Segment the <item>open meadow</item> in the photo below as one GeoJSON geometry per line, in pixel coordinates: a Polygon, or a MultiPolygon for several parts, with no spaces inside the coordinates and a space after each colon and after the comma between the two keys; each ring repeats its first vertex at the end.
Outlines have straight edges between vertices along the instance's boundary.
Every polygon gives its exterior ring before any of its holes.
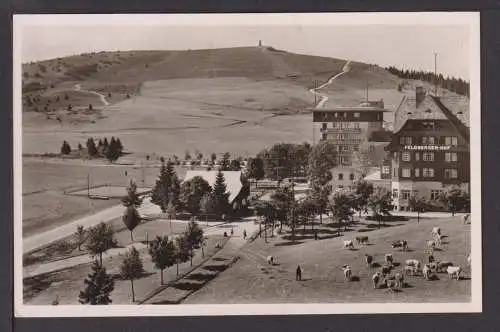
{"type": "Polygon", "coordinates": [[[188,298],[185,304],[264,303],[285,303],[386,302],[427,302],[431,303],[450,302],[470,302],[471,287],[470,274],[466,258],[470,251],[470,225],[463,225],[459,216],[440,219],[422,219],[418,224],[416,220],[387,222],[387,226],[377,229],[377,223],[363,220],[342,233],[342,237],[337,237],[337,226],[326,223],[322,225],[315,224],[319,239],[315,241],[311,226],[307,226],[306,233],[302,235],[301,227],[297,231],[297,243],[291,243],[289,233],[282,237],[269,238],[269,243],[265,244],[263,236],[244,248],[237,263],[228,271],[223,272],[218,278],[188,298]],[[436,280],[425,280],[422,275],[406,276],[407,287],[396,293],[384,288],[374,289],[371,277],[379,268],[367,268],[364,257],[365,253],[373,256],[376,264],[383,265],[385,253],[393,253],[395,273],[402,268],[406,259],[417,259],[423,263],[427,263],[426,243],[431,237],[430,232],[435,225],[440,227],[446,236],[441,249],[435,251],[434,256],[437,261],[450,261],[464,269],[460,280],[449,280],[447,273],[438,273],[436,280]],[[368,235],[369,245],[355,245],[355,250],[349,250],[342,247],[343,240],[352,239],[360,235],[368,235]],[[391,242],[397,240],[407,240],[409,248],[406,252],[391,248],[391,242]],[[351,282],[346,282],[341,267],[347,263],[352,269],[353,277],[351,282]],[[295,281],[295,270],[298,264],[303,269],[301,281],[295,281]],[[266,261],[267,255],[272,255],[278,264],[269,265],[266,261]]]}

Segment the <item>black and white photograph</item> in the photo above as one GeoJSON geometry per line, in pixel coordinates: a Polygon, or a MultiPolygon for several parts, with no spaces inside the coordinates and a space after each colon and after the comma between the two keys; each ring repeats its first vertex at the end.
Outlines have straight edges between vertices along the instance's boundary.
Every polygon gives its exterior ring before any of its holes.
{"type": "Polygon", "coordinates": [[[240,315],[297,314],[482,312],[481,238],[481,180],[479,14],[474,12],[420,13],[225,14],[14,15],[14,185],[15,313],[17,317],[240,315]]]}

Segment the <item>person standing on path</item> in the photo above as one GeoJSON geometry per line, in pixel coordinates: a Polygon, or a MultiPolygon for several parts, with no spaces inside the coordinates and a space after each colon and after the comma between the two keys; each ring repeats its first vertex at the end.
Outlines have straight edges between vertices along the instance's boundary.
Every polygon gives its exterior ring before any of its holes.
{"type": "Polygon", "coordinates": [[[318,240],[318,233],[316,230],[314,234],[314,239],[317,240],[318,240]]]}
{"type": "Polygon", "coordinates": [[[297,281],[301,281],[302,273],[300,265],[298,265],[296,271],[296,279],[297,281]]]}
{"type": "Polygon", "coordinates": [[[243,232],[243,236],[244,240],[246,240],[247,234],[245,229],[243,232]]]}
{"type": "Polygon", "coordinates": [[[231,236],[235,235],[234,234],[234,231],[232,226],[231,228],[231,236]]]}

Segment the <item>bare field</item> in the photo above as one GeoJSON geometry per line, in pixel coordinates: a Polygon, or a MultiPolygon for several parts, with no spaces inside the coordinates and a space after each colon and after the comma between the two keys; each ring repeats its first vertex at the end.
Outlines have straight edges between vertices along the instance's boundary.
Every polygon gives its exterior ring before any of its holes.
{"type": "Polygon", "coordinates": [[[267,246],[262,238],[247,246],[240,256],[240,260],[229,270],[224,272],[215,280],[186,300],[186,304],[203,303],[223,304],[228,303],[246,303],[313,302],[322,303],[345,302],[431,302],[470,302],[471,286],[469,269],[466,265],[466,258],[470,251],[470,225],[462,225],[459,217],[445,219],[422,219],[418,225],[415,219],[405,222],[393,222],[387,224],[392,226],[378,230],[373,222],[363,222],[354,227],[354,231],[347,232],[341,237],[335,237],[336,228],[323,227],[319,232],[320,240],[315,241],[309,227],[307,235],[301,239],[299,230],[299,242],[295,245],[286,240],[273,238],[267,246]],[[386,289],[373,289],[371,277],[377,269],[367,268],[364,259],[364,253],[374,255],[374,261],[382,265],[385,253],[392,253],[396,264],[402,264],[395,269],[401,268],[405,260],[414,258],[427,263],[427,255],[424,250],[426,241],[430,236],[430,229],[438,224],[447,236],[442,251],[436,251],[434,255],[438,261],[450,261],[465,268],[461,280],[450,280],[445,272],[437,274],[437,280],[427,281],[421,276],[407,276],[405,282],[409,285],[400,292],[392,293],[386,289]],[[351,250],[342,249],[342,240],[353,239],[360,229],[365,230],[361,234],[369,236],[370,245],[351,250]],[[407,253],[391,249],[390,242],[399,239],[407,239],[410,249],[407,253]],[[355,277],[351,282],[345,281],[341,267],[345,264],[350,265],[355,277]],[[295,281],[295,269],[299,263],[303,270],[302,281],[295,281]],[[279,265],[271,266],[266,263],[265,259],[270,253],[274,256],[279,265]],[[329,253],[325,255],[317,253],[329,253]]]}

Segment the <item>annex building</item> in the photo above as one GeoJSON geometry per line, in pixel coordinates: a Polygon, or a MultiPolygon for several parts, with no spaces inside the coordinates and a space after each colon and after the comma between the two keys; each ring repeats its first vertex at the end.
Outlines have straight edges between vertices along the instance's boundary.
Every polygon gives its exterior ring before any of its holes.
{"type": "Polygon", "coordinates": [[[428,94],[422,87],[417,87],[414,98],[405,97],[395,112],[394,129],[392,140],[388,146],[389,158],[390,163],[386,164],[384,171],[390,172],[394,208],[399,211],[409,210],[409,200],[412,195],[419,195],[431,200],[437,200],[442,192],[451,186],[457,186],[469,193],[470,176],[469,127],[460,119],[463,115],[455,114],[446,107],[438,97],[428,94]]]}

